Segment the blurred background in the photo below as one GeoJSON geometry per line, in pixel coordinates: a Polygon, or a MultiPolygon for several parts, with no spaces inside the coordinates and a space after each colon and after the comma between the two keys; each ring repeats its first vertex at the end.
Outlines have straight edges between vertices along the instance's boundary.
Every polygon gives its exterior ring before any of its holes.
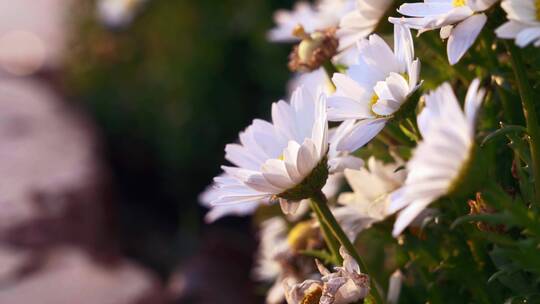
{"type": "Polygon", "coordinates": [[[103,0],[0,0],[0,171],[2,175],[0,186],[0,304],[27,303],[64,304],[263,303],[264,291],[250,279],[251,264],[257,243],[249,218],[225,218],[210,225],[204,223],[205,209],[198,204],[198,196],[219,172],[225,144],[235,140],[238,133],[255,117],[267,118],[271,102],[284,96],[290,74],[286,67],[289,46],[267,43],[265,34],[272,26],[272,12],[278,8],[291,8],[291,1],[243,0],[103,0]]]}

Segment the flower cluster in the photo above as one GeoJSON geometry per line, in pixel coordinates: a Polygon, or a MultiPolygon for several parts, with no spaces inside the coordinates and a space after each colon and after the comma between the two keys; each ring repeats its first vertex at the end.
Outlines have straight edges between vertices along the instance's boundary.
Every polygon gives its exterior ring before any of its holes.
{"type": "MultiPolygon", "coordinates": [[[[210,209],[206,219],[210,222],[227,215],[244,215],[279,204],[283,213],[266,219],[261,225],[261,244],[257,258],[256,279],[273,283],[267,298],[267,303],[353,303],[367,298],[376,303],[397,303],[403,279],[410,285],[435,283],[418,281],[429,272],[433,279],[451,280],[448,269],[460,263],[457,256],[467,260],[461,267],[477,266],[479,288],[495,279],[482,273],[497,268],[503,277],[508,272],[501,265],[512,265],[515,272],[538,262],[537,257],[525,256],[515,265],[511,249],[486,251],[516,242],[534,248],[539,244],[538,205],[540,198],[540,130],[533,101],[535,93],[531,84],[540,85],[538,70],[529,73],[540,61],[536,47],[540,47],[540,2],[533,0],[503,0],[499,5],[496,0],[427,0],[423,2],[383,1],[322,0],[312,4],[299,1],[291,11],[279,10],[275,15],[276,27],[268,32],[269,41],[293,43],[289,66],[296,73],[289,85],[292,90],[289,100],[272,103],[271,122],[257,119],[239,135],[239,141],[225,146],[225,157],[232,165],[222,166],[223,172],[201,197],[201,202],[210,209]],[[372,268],[360,254],[388,244],[396,246],[408,262],[397,263],[391,259],[389,269],[372,268]],[[375,232],[387,237],[358,246],[353,245],[360,235],[375,232]],[[498,227],[493,229],[448,230],[474,220],[478,227],[498,227]],[[500,234],[490,243],[478,243],[479,233],[500,234]],[[466,214],[467,202],[475,195],[482,198],[481,207],[471,199],[471,214],[466,214]],[[375,280],[382,277],[390,280],[386,298],[381,295],[385,285],[375,280]],[[508,140],[508,147],[496,147],[492,143],[501,138],[508,140]],[[526,51],[533,55],[528,67],[522,56],[526,51]],[[422,248],[439,241],[437,250],[422,248]],[[477,225],[484,219],[493,225],[477,225]],[[480,121],[483,107],[487,117],[480,121]],[[428,32],[440,29],[440,36],[428,32]]],[[[490,302],[499,297],[472,289],[463,302],[490,302]]],[[[441,302],[441,294],[428,292],[428,298],[441,302]]],[[[519,295],[525,299],[538,295],[528,291],[519,295]]],[[[538,271],[527,269],[523,273],[533,272],[538,279],[538,271]]],[[[527,250],[513,246],[518,253],[527,250]]],[[[500,283],[512,290],[503,279],[500,283]]]]}

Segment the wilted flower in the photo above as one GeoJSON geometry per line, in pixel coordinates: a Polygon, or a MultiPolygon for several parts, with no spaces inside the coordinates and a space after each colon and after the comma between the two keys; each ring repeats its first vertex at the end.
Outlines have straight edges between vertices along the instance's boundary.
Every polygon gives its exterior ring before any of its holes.
{"type": "Polygon", "coordinates": [[[441,197],[459,190],[464,177],[466,177],[474,154],[474,140],[476,115],[483,99],[485,94],[484,89],[479,89],[480,81],[475,79],[469,88],[465,99],[464,112],[460,109],[459,103],[450,85],[446,83],[425,97],[426,106],[418,117],[418,124],[423,141],[419,143],[411,159],[407,165],[408,175],[404,186],[392,195],[389,211],[394,212],[403,208],[398,215],[394,226],[393,235],[397,236],[431,203],[441,197]]]}
{"type": "Polygon", "coordinates": [[[298,283],[290,279],[285,279],[283,283],[285,291],[285,297],[288,304],[319,304],[322,296],[323,290],[322,282],[318,280],[311,279],[298,283]]]}
{"type": "Polygon", "coordinates": [[[302,38],[302,40],[299,44],[294,46],[289,56],[289,61],[288,66],[291,71],[314,71],[321,67],[325,62],[329,62],[334,56],[337,53],[338,41],[335,35],[335,29],[331,28],[324,31],[317,31],[308,35],[302,26],[297,26],[294,31],[296,35],[302,38]]]}
{"type": "Polygon", "coordinates": [[[410,18],[389,18],[390,22],[403,24],[413,29],[419,30],[419,33],[436,29],[441,29],[440,35],[443,40],[448,38],[447,49],[447,53],[450,64],[456,64],[472,45],[481,31],[487,20],[486,14],[480,12],[486,10],[498,0],[442,0],[432,1],[426,0],[422,3],[406,3],[400,6],[398,12],[410,18]]]}
{"type": "Polygon", "coordinates": [[[408,98],[418,87],[420,66],[419,59],[413,60],[414,50],[411,34],[408,29],[400,25],[394,25],[394,52],[382,38],[374,34],[358,43],[359,55],[358,63],[349,67],[346,74],[334,73],[333,80],[337,89],[335,94],[328,99],[328,114],[329,120],[337,121],[356,120],[356,124],[351,130],[338,144],[337,149],[342,150],[354,151],[367,143],[381,131],[389,120],[397,113],[408,98]]]}
{"type": "Polygon", "coordinates": [[[342,267],[336,267],[332,273],[317,260],[317,266],[322,276],[320,280],[311,279],[298,284],[286,279],[283,283],[285,287],[285,294],[288,304],[302,304],[306,303],[333,304],[343,304],[354,303],[364,298],[368,295],[370,288],[370,281],[368,276],[360,272],[359,266],[355,260],[347,252],[344,247],[340,247],[340,253],[344,260],[342,267]]]}
{"type": "Polygon", "coordinates": [[[334,208],[333,212],[350,239],[354,239],[358,233],[367,228],[374,223],[385,219],[389,214],[387,210],[391,193],[402,186],[406,177],[406,170],[398,170],[402,163],[401,159],[395,163],[385,164],[381,161],[377,160],[373,157],[370,157],[367,163],[367,168],[362,167],[358,170],[348,169],[345,170],[345,177],[354,192],[346,192],[341,194],[338,198],[338,203],[342,205],[334,208]]]}
{"type": "MultiPolygon", "coordinates": [[[[477,192],[475,200],[469,200],[468,203],[470,210],[469,215],[487,214],[492,214],[496,212],[493,208],[486,204],[480,192],[477,192]]],[[[476,222],[476,226],[479,230],[483,231],[492,232],[501,232],[505,229],[504,225],[491,225],[481,221],[476,222]]]]}
{"type": "Polygon", "coordinates": [[[268,282],[274,282],[267,295],[266,304],[276,304],[281,303],[285,298],[285,292],[283,286],[282,281],[287,280],[291,282],[299,282],[310,276],[315,272],[311,258],[309,258],[297,253],[298,250],[317,248],[321,244],[319,228],[314,222],[310,220],[297,223],[289,232],[286,221],[283,218],[275,217],[262,222],[259,234],[259,248],[256,258],[256,265],[253,272],[256,280],[268,282]]]}
{"type": "Polygon", "coordinates": [[[524,47],[531,43],[533,43],[535,47],[540,47],[540,1],[534,0],[502,0],[501,7],[506,11],[509,21],[496,29],[496,33],[499,38],[508,39],[515,39],[516,44],[520,47],[524,47]]]}
{"type": "Polygon", "coordinates": [[[354,0],[323,0],[312,4],[303,1],[296,3],[292,11],[284,10],[278,10],[274,15],[274,20],[277,26],[268,33],[269,40],[279,42],[292,42],[300,40],[297,36],[293,35],[294,29],[299,25],[303,27],[309,34],[318,31],[323,31],[329,28],[338,26],[340,18],[354,8],[354,0]]]}

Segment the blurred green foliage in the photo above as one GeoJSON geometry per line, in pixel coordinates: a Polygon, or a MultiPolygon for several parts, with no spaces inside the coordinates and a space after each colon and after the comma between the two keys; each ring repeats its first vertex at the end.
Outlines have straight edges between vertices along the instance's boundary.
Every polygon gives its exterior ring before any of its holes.
{"type": "Polygon", "coordinates": [[[106,149],[122,199],[124,236],[131,238],[127,245],[164,270],[179,252],[188,252],[186,248],[173,248],[179,226],[183,239],[193,239],[200,223],[201,211],[197,206],[197,196],[219,171],[219,166],[223,161],[224,144],[235,140],[239,131],[255,117],[268,117],[270,103],[285,95],[285,83],[289,76],[286,64],[289,46],[272,44],[266,41],[266,31],[273,26],[272,13],[277,7],[286,6],[285,1],[241,0],[209,1],[184,1],[152,0],[131,25],[124,29],[107,29],[96,21],[94,1],[77,1],[72,19],[74,24],[71,40],[66,82],[71,94],[92,114],[104,136],[106,149]]]}

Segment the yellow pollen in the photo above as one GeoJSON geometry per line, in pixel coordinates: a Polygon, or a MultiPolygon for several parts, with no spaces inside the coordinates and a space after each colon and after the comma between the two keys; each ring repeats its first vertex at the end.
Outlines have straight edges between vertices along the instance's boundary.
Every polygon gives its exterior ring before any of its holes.
{"type": "Polygon", "coordinates": [[[467,0],[453,0],[452,3],[453,6],[455,7],[459,7],[467,5],[467,0]]]}
{"type": "Polygon", "coordinates": [[[284,161],[284,155],[282,154],[276,159],[278,159],[282,161],[284,161]]]}

